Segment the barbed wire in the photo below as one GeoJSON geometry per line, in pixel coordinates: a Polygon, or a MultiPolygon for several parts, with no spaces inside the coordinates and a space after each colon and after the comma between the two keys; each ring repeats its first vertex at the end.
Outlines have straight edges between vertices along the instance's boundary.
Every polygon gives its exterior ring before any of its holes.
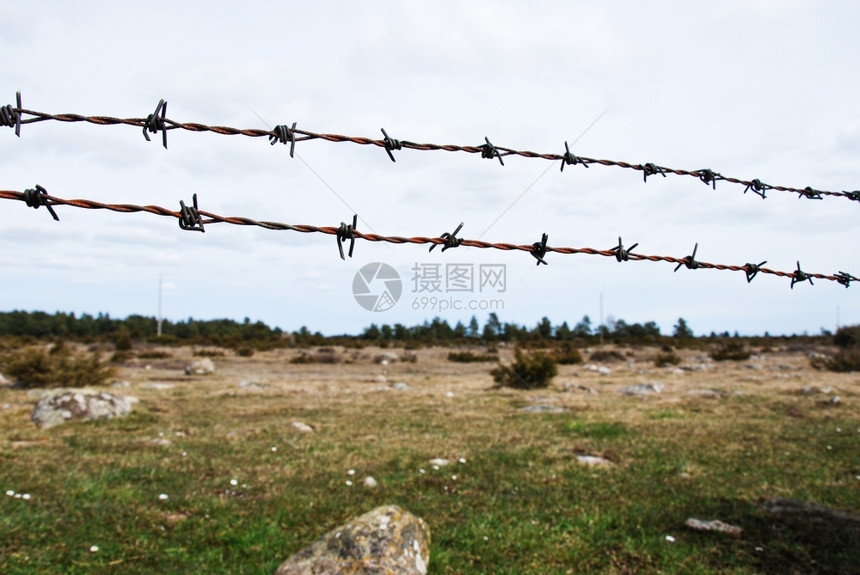
{"type": "Polygon", "coordinates": [[[392,138],[382,128],[383,139],[314,132],[297,128],[297,123],[277,125],[273,130],[249,129],[175,121],[166,117],[167,101],[160,100],[154,112],[145,118],[120,118],[108,116],[87,116],[73,113],[53,114],[22,108],[21,93],[16,92],[16,107],[9,105],[0,107],[0,126],[14,127],[16,135],[20,137],[21,126],[46,121],[54,121],[71,123],[82,122],[103,126],[112,125],[127,125],[141,128],[146,141],[150,141],[150,134],[162,133],[162,145],[167,149],[167,132],[178,129],[194,132],[210,132],[223,135],[240,135],[257,138],[267,137],[271,144],[290,144],[290,157],[294,156],[296,143],[309,140],[321,140],[337,143],[350,143],[384,148],[392,162],[396,161],[392,151],[407,149],[421,151],[445,151],[478,154],[487,159],[498,159],[503,167],[505,157],[512,156],[559,161],[561,171],[568,165],[581,165],[586,168],[594,164],[633,170],[641,172],[646,183],[649,176],[670,174],[695,178],[715,189],[718,180],[744,186],[744,194],[751,191],[765,200],[767,191],[795,193],[801,198],[821,200],[825,197],[842,197],[854,201],[860,201],[860,191],[831,191],[814,189],[810,186],[802,188],[766,184],[759,179],[748,180],[723,175],[710,169],[687,170],[660,166],[650,162],[637,164],[618,160],[600,159],[574,155],[565,141],[565,153],[542,153],[493,145],[486,136],[485,143],[477,146],[422,143],[392,138]]]}
{"type": "Polygon", "coordinates": [[[460,223],[452,233],[444,233],[437,237],[415,236],[411,237],[382,235],[357,231],[357,215],[353,215],[352,224],[341,223],[338,227],[330,226],[296,225],[270,221],[260,221],[245,217],[227,217],[199,209],[195,193],[190,207],[181,200],[179,212],[156,205],[108,204],[86,199],[65,199],[50,195],[44,187],[38,185],[33,189],[28,189],[23,192],[11,190],[0,190],[0,199],[23,201],[29,206],[37,209],[44,206],[48,209],[54,220],[60,221],[52,206],[68,206],[86,209],[126,213],[144,212],[177,219],[179,227],[184,230],[205,232],[205,226],[220,223],[247,226],[255,226],[270,230],[310,233],[319,233],[336,236],[340,258],[345,259],[342,242],[350,240],[349,254],[352,258],[355,239],[396,244],[431,244],[430,252],[438,245],[442,245],[442,251],[463,246],[506,251],[521,251],[529,253],[537,260],[536,265],[547,265],[546,256],[550,253],[571,255],[578,254],[596,255],[615,258],[618,262],[637,261],[665,262],[676,265],[675,273],[683,266],[689,269],[713,269],[723,271],[743,272],[750,283],[759,273],[791,279],[792,290],[795,284],[808,281],[811,285],[814,279],[833,281],[847,287],[859,278],[841,271],[831,275],[803,272],[798,260],[797,269],[792,272],[781,271],[763,267],[766,261],[757,264],[731,265],[719,264],[696,260],[697,244],[690,255],[680,258],[669,256],[640,254],[631,252],[638,244],[625,248],[619,236],[617,246],[604,250],[587,247],[554,247],[547,245],[549,234],[543,233],[541,241],[530,244],[496,243],[457,237],[464,224],[460,223]]]}

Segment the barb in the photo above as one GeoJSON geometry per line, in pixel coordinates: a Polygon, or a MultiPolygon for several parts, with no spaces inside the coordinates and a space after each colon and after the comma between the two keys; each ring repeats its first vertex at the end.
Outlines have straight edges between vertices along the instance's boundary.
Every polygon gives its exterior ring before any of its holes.
{"type": "Polygon", "coordinates": [[[16,107],[7,106],[0,108],[0,125],[16,125],[16,135],[20,135],[20,125],[48,121],[71,123],[82,122],[105,126],[110,125],[124,125],[135,126],[144,130],[144,136],[149,140],[148,132],[162,131],[163,146],[167,147],[167,131],[178,129],[194,132],[210,132],[222,135],[240,135],[257,138],[269,138],[272,143],[290,141],[292,157],[296,141],[321,140],[333,143],[347,143],[376,146],[385,149],[393,161],[392,150],[407,149],[422,151],[443,151],[479,154],[484,158],[498,158],[502,166],[504,156],[515,156],[561,162],[561,166],[579,164],[587,167],[594,164],[643,172],[644,182],[651,175],[672,175],[694,177],[714,187],[717,180],[744,186],[744,193],[751,190],[765,200],[767,190],[795,193],[810,199],[821,199],[825,196],[840,197],[860,202],[859,192],[817,190],[810,187],[800,188],[765,184],[758,179],[749,180],[722,175],[712,170],[686,170],[659,166],[653,163],[637,164],[619,160],[601,159],[572,155],[567,147],[564,154],[546,153],[495,146],[485,136],[485,144],[477,146],[425,143],[390,139],[383,130],[384,139],[322,133],[296,129],[295,124],[287,131],[280,134],[276,130],[247,129],[192,123],[177,122],[166,117],[166,103],[162,100],[154,113],[144,118],[122,118],[107,116],[87,116],[73,113],[51,114],[22,108],[19,97],[16,107]]]}
{"type": "Polygon", "coordinates": [[[674,271],[677,272],[679,268],[683,265],[690,269],[698,269],[701,265],[701,263],[695,260],[696,251],[697,251],[698,244],[696,243],[693,250],[692,255],[686,257],[678,261],[678,265],[676,267],[674,271]]]}
{"type": "Polygon", "coordinates": [[[283,144],[290,143],[290,158],[294,157],[295,145],[296,140],[295,133],[297,122],[293,122],[292,127],[285,125],[279,125],[275,126],[273,133],[269,135],[270,144],[273,145],[279,142],[283,144]]]}
{"type": "Polygon", "coordinates": [[[747,282],[750,283],[760,271],[761,267],[767,263],[766,261],[762,261],[761,263],[757,264],[748,263],[744,265],[746,276],[747,282]]]}
{"type": "Polygon", "coordinates": [[[341,259],[345,260],[342,241],[348,239],[350,240],[349,252],[348,253],[350,258],[352,258],[355,241],[355,234],[357,227],[357,214],[354,214],[352,224],[348,225],[342,221],[336,235],[338,249],[341,259]]]}
{"type": "Polygon", "coordinates": [[[187,207],[181,199],[180,202],[180,214],[178,222],[179,227],[184,230],[205,232],[203,220],[198,209],[197,194],[195,193],[192,198],[193,207],[187,207]]]}
{"type": "Polygon", "coordinates": [[[166,116],[167,102],[162,99],[159,102],[153,114],[149,114],[143,126],[143,135],[147,141],[151,141],[148,132],[155,134],[160,130],[162,133],[163,147],[167,150],[167,131],[165,126],[166,116]],[[159,111],[161,115],[159,117],[159,111]]]}
{"type": "MultiPolygon", "coordinates": [[[[464,224],[462,221],[452,233],[445,233],[441,234],[439,243],[443,244],[442,252],[450,248],[455,248],[460,246],[463,240],[455,236],[462,228],[464,224]]],[[[435,244],[428,249],[431,253],[436,246],[436,242],[435,244]]]]}
{"type": "Polygon", "coordinates": [[[548,265],[548,263],[543,259],[547,251],[548,234],[544,233],[543,232],[541,241],[533,243],[533,248],[530,253],[537,260],[536,265],[537,267],[541,264],[548,265]]]}
{"type": "Polygon", "coordinates": [[[392,162],[397,162],[392,153],[392,150],[402,150],[401,142],[395,139],[391,139],[386,132],[383,127],[381,130],[384,136],[384,141],[385,149],[388,155],[392,162]]]}
{"type": "MultiPolygon", "coordinates": [[[[444,249],[461,246],[506,251],[521,251],[531,254],[536,248],[535,244],[520,245],[511,243],[494,243],[478,240],[465,239],[455,237],[462,227],[462,222],[453,233],[446,233],[439,237],[423,237],[385,236],[373,233],[363,233],[353,229],[350,240],[359,239],[374,242],[383,242],[391,244],[432,244],[431,249],[440,244],[444,249]]],[[[184,220],[183,210],[173,211],[161,206],[125,204],[107,204],[85,199],[63,199],[40,192],[40,202],[47,207],[62,205],[86,209],[97,209],[120,213],[144,212],[184,220]]],[[[307,225],[294,225],[269,221],[259,221],[244,217],[226,217],[197,209],[195,204],[199,226],[221,223],[245,226],[255,226],[270,230],[309,233],[320,233],[338,236],[342,227],[322,227],[307,225]]],[[[628,260],[637,261],[664,262],[695,268],[748,273],[752,264],[740,266],[712,263],[695,260],[697,243],[692,255],[681,259],[669,256],[636,254],[627,249],[628,260]]],[[[801,272],[798,261],[798,269],[791,272],[775,270],[754,265],[757,273],[792,279],[792,286],[799,281],[811,281],[812,278],[833,281],[846,286],[859,279],[842,271],[835,275],[801,272]]],[[[545,253],[554,253],[570,255],[582,254],[618,258],[618,249],[599,250],[588,247],[551,247],[540,242],[541,250],[546,249],[545,253]]],[[[0,199],[14,200],[27,202],[29,194],[16,191],[0,190],[0,199]]],[[[186,213],[193,208],[185,208],[186,213]]],[[[352,221],[357,222],[357,215],[352,221]]]]}
{"type": "Polygon", "coordinates": [[[49,197],[45,188],[37,184],[34,189],[26,189],[22,195],[22,200],[25,201],[26,205],[35,209],[37,209],[42,206],[45,206],[55,221],[59,221],[59,218],[48,201],[49,197]]]}
{"type": "Polygon", "coordinates": [[[20,138],[21,114],[22,102],[21,97],[21,93],[19,90],[16,94],[16,101],[17,107],[13,109],[11,105],[0,107],[0,126],[15,127],[15,135],[20,138]]]}
{"type": "Polygon", "coordinates": [[[640,244],[634,243],[630,248],[626,249],[624,248],[621,237],[619,235],[618,240],[618,245],[615,247],[610,249],[609,251],[614,253],[616,259],[619,263],[623,261],[629,261],[630,257],[630,251],[634,249],[640,244]]]}
{"type": "Polygon", "coordinates": [[[797,263],[797,268],[792,275],[790,288],[793,289],[794,285],[801,282],[808,281],[812,285],[814,285],[812,281],[812,275],[806,273],[802,271],[798,260],[797,263]]]}

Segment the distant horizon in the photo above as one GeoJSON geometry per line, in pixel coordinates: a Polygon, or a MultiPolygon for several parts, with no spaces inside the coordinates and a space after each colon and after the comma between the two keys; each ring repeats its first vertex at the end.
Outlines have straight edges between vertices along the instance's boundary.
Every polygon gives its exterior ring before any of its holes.
{"type": "MultiPolygon", "coordinates": [[[[318,333],[325,337],[358,337],[373,324],[377,326],[401,324],[406,327],[419,326],[437,319],[447,322],[449,326],[454,327],[460,322],[467,326],[471,320],[471,314],[468,318],[453,320],[437,315],[427,317],[420,321],[412,323],[378,321],[370,321],[357,332],[333,331],[324,331],[309,325],[301,325],[293,328],[289,328],[269,322],[264,319],[245,316],[239,318],[226,316],[200,317],[189,316],[182,318],[163,317],[159,319],[175,324],[190,320],[204,322],[226,320],[241,324],[247,319],[250,323],[261,322],[271,329],[279,329],[285,333],[296,333],[304,327],[311,333],[318,333]]],[[[601,324],[587,313],[577,319],[556,321],[551,316],[542,316],[529,323],[506,320],[501,314],[497,314],[502,324],[513,324],[531,329],[540,323],[543,317],[547,317],[554,328],[566,323],[571,328],[587,315],[591,321],[593,335],[597,327],[624,320],[628,325],[649,323],[650,319],[643,322],[634,322],[622,317],[607,316],[601,324]]],[[[816,333],[805,332],[799,333],[775,333],[765,330],[760,333],[742,333],[738,330],[731,329],[699,331],[684,318],[680,317],[675,320],[684,319],[695,337],[709,337],[713,333],[720,336],[728,332],[732,337],[736,332],[739,337],[810,337],[827,336],[821,330],[816,333]]],[[[9,310],[0,310],[0,313],[10,313],[14,312],[56,314],[73,314],[77,319],[86,314],[94,318],[102,316],[118,320],[125,320],[132,316],[158,320],[157,314],[132,313],[123,315],[102,311],[98,312],[59,310],[54,311],[11,309],[9,310]]],[[[660,329],[660,336],[670,337],[674,324],[666,328],[655,322],[660,329]]],[[[482,329],[487,322],[489,312],[482,317],[473,313],[482,329]]],[[[832,330],[827,330],[831,335],[847,324],[842,324],[832,330]]]]}

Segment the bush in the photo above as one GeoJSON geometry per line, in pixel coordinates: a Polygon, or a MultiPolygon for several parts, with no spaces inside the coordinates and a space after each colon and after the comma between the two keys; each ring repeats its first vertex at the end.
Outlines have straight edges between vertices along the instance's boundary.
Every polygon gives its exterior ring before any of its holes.
{"type": "Polygon", "coordinates": [[[114,346],[116,351],[120,352],[124,352],[131,351],[133,346],[131,337],[128,331],[124,329],[120,329],[122,330],[117,331],[113,339],[114,346]]]}
{"type": "Polygon", "coordinates": [[[738,341],[732,341],[721,344],[716,350],[710,352],[709,354],[712,359],[716,361],[723,361],[727,360],[736,361],[742,361],[750,358],[750,353],[743,343],[738,341]]]}
{"type": "Polygon", "coordinates": [[[590,362],[607,363],[626,360],[624,357],[619,351],[613,350],[599,350],[592,353],[589,358],[590,362]]]}
{"type": "Polygon", "coordinates": [[[860,326],[845,326],[839,328],[834,336],[834,344],[843,349],[850,349],[860,343],[860,326]]]}
{"type": "Polygon", "coordinates": [[[224,357],[225,355],[224,351],[219,349],[202,349],[192,348],[192,355],[195,357],[210,357],[208,358],[217,357],[224,357]]]}
{"type": "Polygon", "coordinates": [[[312,356],[314,362],[325,364],[335,364],[341,362],[342,358],[333,348],[320,348],[317,353],[312,356]]]}
{"type": "Polygon", "coordinates": [[[821,357],[817,357],[810,360],[810,364],[816,369],[825,369],[836,372],[860,372],[860,351],[854,350],[840,350],[832,358],[821,357]]]}
{"type": "Polygon", "coordinates": [[[490,362],[497,361],[498,357],[488,354],[482,355],[478,355],[470,351],[465,351],[461,352],[449,352],[447,356],[447,360],[454,362],[468,363],[473,362],[490,362]]]}
{"type": "Polygon", "coordinates": [[[490,372],[498,386],[505,386],[520,389],[546,388],[557,373],[557,363],[553,357],[543,352],[537,351],[525,355],[518,347],[515,351],[515,360],[510,366],[500,365],[490,372]]]}
{"type": "Polygon", "coordinates": [[[583,363],[584,359],[580,351],[576,348],[569,344],[563,344],[560,348],[554,351],[553,356],[557,363],[564,365],[578,364],[583,363]]]}
{"type": "Polygon", "coordinates": [[[137,354],[138,359],[167,359],[173,357],[172,353],[162,350],[149,350],[147,351],[142,351],[137,354]]]}
{"type": "Polygon", "coordinates": [[[302,352],[297,355],[293,357],[289,360],[289,363],[294,364],[307,364],[314,363],[314,358],[309,354],[305,352],[302,352]]]}
{"type": "Polygon", "coordinates": [[[241,357],[250,357],[254,355],[255,351],[253,348],[245,346],[236,349],[236,354],[241,357]]]}
{"type": "Polygon", "coordinates": [[[6,357],[3,362],[4,373],[15,381],[18,387],[28,389],[35,388],[80,387],[104,385],[115,375],[115,370],[112,366],[102,363],[98,354],[75,354],[62,343],[57,343],[48,351],[41,349],[29,349],[6,357]]]}
{"type": "Polygon", "coordinates": [[[668,352],[664,352],[658,353],[654,361],[656,367],[665,367],[671,365],[677,365],[681,363],[681,359],[673,350],[668,352]]]}

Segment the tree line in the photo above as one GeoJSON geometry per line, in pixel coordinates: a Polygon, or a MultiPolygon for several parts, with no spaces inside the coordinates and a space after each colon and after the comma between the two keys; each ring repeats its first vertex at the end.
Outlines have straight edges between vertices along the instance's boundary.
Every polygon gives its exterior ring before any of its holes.
{"type": "MultiPolygon", "coordinates": [[[[241,323],[230,319],[162,321],[160,336],[156,336],[158,319],[134,314],[120,320],[103,313],[95,315],[58,312],[51,314],[40,311],[0,312],[0,336],[42,338],[67,338],[85,341],[114,340],[120,336],[151,343],[213,345],[228,347],[250,346],[262,349],[275,347],[325,345],[454,345],[462,344],[510,342],[523,346],[537,346],[559,342],[585,345],[602,342],[624,344],[659,344],[664,337],[658,325],[652,321],[642,324],[610,319],[603,325],[595,326],[587,315],[572,326],[566,321],[555,325],[545,316],[533,327],[502,321],[496,313],[490,313],[483,326],[474,315],[467,324],[458,320],[453,326],[447,320],[437,317],[412,326],[400,324],[372,324],[357,335],[326,336],[303,327],[291,333],[245,317],[241,323]]],[[[679,317],[670,336],[678,341],[696,337],[685,320],[679,317]]]]}

